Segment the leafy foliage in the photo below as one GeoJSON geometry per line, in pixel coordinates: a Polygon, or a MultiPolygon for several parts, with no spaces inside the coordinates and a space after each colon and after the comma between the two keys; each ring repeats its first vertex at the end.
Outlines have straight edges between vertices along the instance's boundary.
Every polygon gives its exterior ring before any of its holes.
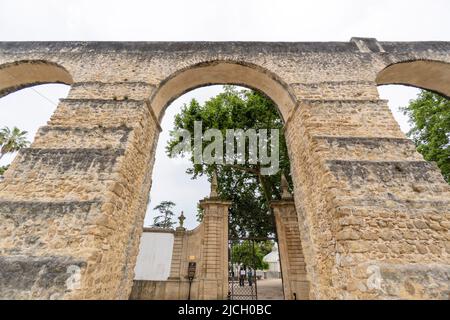
{"type": "Polygon", "coordinates": [[[235,264],[242,265],[246,267],[249,267],[255,270],[265,270],[269,268],[268,262],[263,261],[264,256],[271,252],[273,245],[272,241],[263,241],[255,242],[248,240],[244,240],[239,243],[235,243],[232,247],[231,254],[231,261],[235,264]]]}
{"type": "Polygon", "coordinates": [[[174,214],[172,210],[172,209],[175,205],[175,203],[171,201],[163,201],[153,209],[160,212],[160,214],[154,218],[154,225],[155,227],[166,228],[171,228],[174,226],[175,222],[172,221],[174,214]]]}
{"type": "Polygon", "coordinates": [[[405,114],[409,116],[412,128],[407,135],[413,139],[419,153],[423,155],[425,160],[430,161],[435,161],[440,169],[447,182],[450,183],[450,100],[433,92],[425,91],[421,91],[417,98],[410,101],[409,105],[401,109],[405,114]]]}
{"type": "Polygon", "coordinates": [[[0,166],[0,176],[2,176],[8,168],[10,166],[8,165],[4,166],[0,166]]]}
{"type": "Polygon", "coordinates": [[[26,139],[27,131],[23,131],[16,127],[12,129],[5,127],[0,130],[0,159],[6,154],[15,152],[27,146],[31,143],[26,139]]]}
{"type": "MultiPolygon", "coordinates": [[[[264,237],[272,233],[274,229],[273,218],[269,204],[271,200],[280,198],[281,192],[280,180],[283,172],[290,182],[290,165],[283,130],[283,123],[276,107],[272,101],[261,93],[251,90],[238,90],[232,86],[224,86],[224,92],[212,98],[201,105],[194,98],[188,105],[184,105],[180,113],[176,115],[171,139],[166,147],[167,155],[172,156],[189,156],[193,166],[186,171],[194,179],[204,174],[211,178],[212,173],[216,172],[218,180],[218,193],[221,198],[231,200],[232,204],[230,211],[230,236],[235,237],[251,236],[256,237],[264,237]],[[261,175],[261,164],[250,164],[245,160],[245,164],[233,165],[227,164],[221,165],[201,163],[195,165],[193,153],[186,150],[181,150],[174,154],[175,147],[181,140],[174,132],[179,129],[187,129],[191,135],[191,145],[194,145],[194,121],[202,121],[202,131],[212,128],[220,130],[225,138],[227,129],[241,129],[245,131],[249,129],[280,129],[280,171],[274,175],[261,175]]],[[[248,160],[249,152],[248,143],[246,143],[246,160],[248,160]]],[[[197,217],[201,220],[202,214],[200,209],[197,217]]],[[[204,147],[209,143],[204,142],[204,147]]],[[[226,149],[224,140],[224,150],[226,149]]]]}

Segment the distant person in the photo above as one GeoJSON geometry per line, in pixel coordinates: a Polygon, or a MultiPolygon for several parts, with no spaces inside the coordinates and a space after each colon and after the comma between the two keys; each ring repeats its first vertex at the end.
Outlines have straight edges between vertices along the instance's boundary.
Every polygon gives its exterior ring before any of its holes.
{"type": "Polygon", "coordinates": [[[245,269],[241,268],[240,270],[239,277],[239,284],[240,286],[244,286],[246,272],[245,269]]]}
{"type": "Polygon", "coordinates": [[[253,277],[252,271],[250,268],[248,271],[248,282],[249,286],[252,286],[253,282],[252,275],[253,277]]]}

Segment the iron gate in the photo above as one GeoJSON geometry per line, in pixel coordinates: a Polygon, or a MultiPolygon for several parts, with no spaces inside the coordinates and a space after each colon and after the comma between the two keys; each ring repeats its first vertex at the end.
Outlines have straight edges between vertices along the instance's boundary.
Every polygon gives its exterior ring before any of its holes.
{"type": "Polygon", "coordinates": [[[228,255],[229,259],[228,268],[228,300],[258,300],[258,275],[255,267],[257,258],[255,248],[258,242],[270,240],[276,241],[276,238],[272,237],[267,237],[263,238],[230,238],[228,242],[228,255]],[[239,263],[233,260],[233,250],[238,246],[242,246],[247,247],[247,264],[239,263]]]}
{"type": "Polygon", "coordinates": [[[229,239],[229,267],[228,296],[230,300],[257,300],[257,282],[256,271],[252,270],[250,266],[245,266],[237,264],[233,260],[233,250],[237,245],[241,245],[247,241],[250,246],[252,250],[253,256],[254,259],[254,241],[249,239],[229,239]]]}

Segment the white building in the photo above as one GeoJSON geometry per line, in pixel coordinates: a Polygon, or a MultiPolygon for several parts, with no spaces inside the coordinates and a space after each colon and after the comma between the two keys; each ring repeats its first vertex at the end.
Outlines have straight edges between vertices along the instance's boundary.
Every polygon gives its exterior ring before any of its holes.
{"type": "Polygon", "coordinates": [[[135,280],[165,280],[169,277],[170,271],[174,239],[173,230],[168,230],[152,228],[144,228],[141,238],[139,252],[135,268],[135,280]]]}
{"type": "Polygon", "coordinates": [[[278,245],[275,243],[270,253],[263,257],[263,261],[267,263],[269,267],[265,272],[265,278],[270,279],[277,278],[281,278],[281,272],[280,261],[279,256],[278,245]]]}

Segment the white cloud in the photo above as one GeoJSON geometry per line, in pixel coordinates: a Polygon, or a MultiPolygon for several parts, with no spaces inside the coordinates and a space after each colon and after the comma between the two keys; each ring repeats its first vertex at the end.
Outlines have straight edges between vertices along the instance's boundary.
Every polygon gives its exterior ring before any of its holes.
{"type": "Polygon", "coordinates": [[[403,0],[372,0],[360,1],[350,0],[332,1],[326,0],[304,1],[284,1],[258,0],[245,1],[229,0],[225,1],[203,0],[180,1],[170,0],[160,1],[76,0],[58,1],[54,0],[14,0],[0,3],[0,40],[120,40],[124,41],[145,40],[174,41],[178,40],[257,41],[319,41],[332,40],[347,41],[353,36],[377,37],[381,40],[448,40],[450,23],[448,17],[450,10],[450,2],[446,0],[411,1],[403,0]]]}

